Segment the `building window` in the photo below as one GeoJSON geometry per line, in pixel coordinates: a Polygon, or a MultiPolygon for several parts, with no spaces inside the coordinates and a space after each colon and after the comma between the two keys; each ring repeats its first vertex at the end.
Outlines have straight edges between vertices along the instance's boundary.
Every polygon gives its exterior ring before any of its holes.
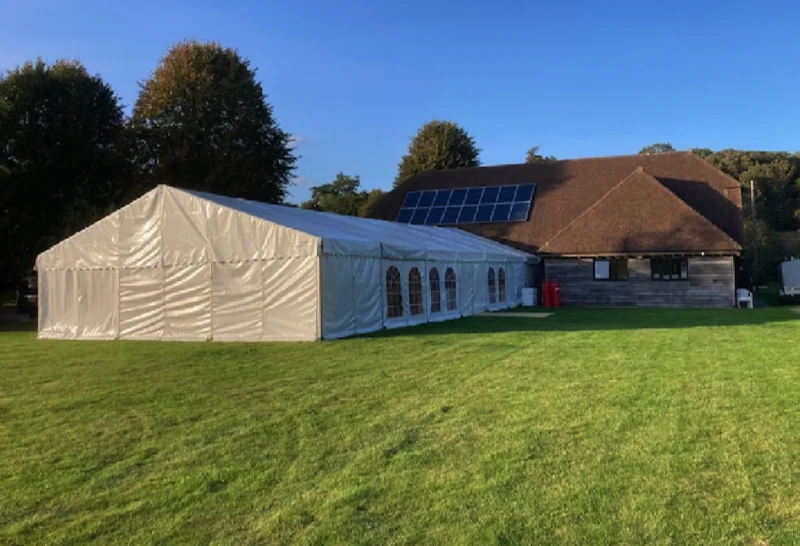
{"type": "Polygon", "coordinates": [[[504,269],[502,267],[498,269],[498,298],[501,303],[506,301],[506,278],[504,269]]]}
{"type": "Polygon", "coordinates": [[[495,272],[493,268],[489,266],[488,273],[488,283],[489,299],[489,303],[492,304],[496,303],[495,280],[495,272]]]}
{"type": "Polygon", "coordinates": [[[688,259],[684,258],[653,258],[650,260],[651,270],[651,279],[659,281],[688,280],[688,259]]]}
{"type": "Polygon", "coordinates": [[[454,270],[451,268],[447,268],[445,278],[446,300],[446,307],[447,311],[452,311],[457,310],[457,295],[456,276],[454,270]]]}
{"type": "Polygon", "coordinates": [[[441,312],[440,278],[437,268],[432,268],[429,273],[430,294],[431,302],[431,313],[437,313],[441,312]]]}
{"type": "Polygon", "coordinates": [[[400,272],[394,265],[387,269],[386,276],[387,317],[390,318],[402,317],[403,311],[402,290],[400,272]]]}
{"type": "Polygon", "coordinates": [[[628,259],[610,259],[606,260],[596,259],[594,262],[594,280],[623,281],[629,279],[628,266],[628,259]]]}
{"type": "Polygon", "coordinates": [[[410,315],[419,315],[424,313],[422,284],[420,270],[414,266],[409,272],[409,276],[408,280],[409,284],[409,297],[410,315]]]}

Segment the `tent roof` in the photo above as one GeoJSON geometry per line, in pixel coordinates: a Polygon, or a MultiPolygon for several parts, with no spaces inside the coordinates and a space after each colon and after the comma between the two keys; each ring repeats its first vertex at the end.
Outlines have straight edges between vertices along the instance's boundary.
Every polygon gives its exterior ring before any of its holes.
{"type": "Polygon", "coordinates": [[[437,256],[457,255],[463,258],[487,259],[513,258],[519,260],[536,260],[532,255],[458,229],[411,225],[379,220],[333,214],[259,202],[191,190],[178,190],[193,196],[230,209],[319,238],[323,241],[323,252],[327,254],[358,255],[371,255],[383,249],[382,256],[390,258],[422,259],[437,256]]]}
{"type": "Polygon", "coordinates": [[[175,188],[162,185],[92,225],[55,245],[38,256],[36,266],[38,270],[63,269],[144,268],[214,262],[235,262],[264,259],[316,256],[356,256],[394,260],[431,260],[455,262],[506,261],[519,262],[537,260],[529,254],[456,229],[406,225],[378,220],[342,216],[175,188]]]}

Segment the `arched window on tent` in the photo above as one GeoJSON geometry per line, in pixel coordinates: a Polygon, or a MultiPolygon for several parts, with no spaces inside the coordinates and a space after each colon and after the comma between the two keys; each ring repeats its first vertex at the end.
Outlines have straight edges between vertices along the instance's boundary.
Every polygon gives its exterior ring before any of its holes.
{"type": "Polygon", "coordinates": [[[395,266],[391,266],[387,269],[386,276],[386,291],[387,317],[390,318],[402,317],[403,313],[403,306],[402,295],[401,278],[399,270],[395,266]]]}
{"type": "Polygon", "coordinates": [[[495,272],[493,267],[489,267],[488,272],[488,283],[489,303],[492,304],[496,303],[495,278],[495,272]]]}
{"type": "Polygon", "coordinates": [[[430,295],[431,307],[431,312],[432,314],[441,312],[441,300],[440,279],[438,270],[436,268],[432,268],[429,272],[430,295]]]}
{"type": "Polygon", "coordinates": [[[452,311],[457,310],[457,297],[456,274],[452,268],[447,268],[445,278],[446,302],[446,307],[447,311],[452,311]]]}
{"type": "Polygon", "coordinates": [[[501,303],[506,301],[506,277],[505,273],[504,268],[500,267],[498,270],[498,299],[501,303]]]}
{"type": "Polygon", "coordinates": [[[418,268],[414,267],[409,272],[408,282],[409,282],[409,299],[410,315],[419,315],[424,313],[423,298],[421,275],[418,268]]]}

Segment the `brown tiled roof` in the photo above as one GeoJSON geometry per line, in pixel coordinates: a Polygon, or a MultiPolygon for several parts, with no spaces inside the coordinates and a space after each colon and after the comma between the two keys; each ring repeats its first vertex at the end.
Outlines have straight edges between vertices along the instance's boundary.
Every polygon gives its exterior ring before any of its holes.
{"type": "MultiPolygon", "coordinates": [[[[478,224],[460,227],[471,232],[529,251],[535,252],[605,196],[616,186],[640,167],[670,191],[740,245],[743,237],[740,188],[739,183],[688,151],[667,154],[622,156],[559,161],[551,163],[509,165],[423,172],[408,179],[378,202],[373,210],[373,217],[394,220],[407,192],[413,190],[502,185],[534,182],[537,186],[535,200],[528,222],[497,224],[478,224]]],[[[637,191],[638,185],[626,185],[626,191],[637,191]]]]}
{"type": "Polygon", "coordinates": [[[699,252],[720,253],[738,252],[741,248],[736,242],[670,191],[640,167],[564,228],[541,246],[540,251],[545,254],[572,255],[610,255],[642,252],[665,253],[699,252]]]}

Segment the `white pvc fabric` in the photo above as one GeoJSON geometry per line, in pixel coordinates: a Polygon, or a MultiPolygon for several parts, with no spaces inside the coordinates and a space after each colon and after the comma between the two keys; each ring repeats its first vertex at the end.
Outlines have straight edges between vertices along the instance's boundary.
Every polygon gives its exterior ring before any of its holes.
{"type": "Polygon", "coordinates": [[[519,304],[529,255],[460,230],[402,224],[334,215],[160,186],[139,199],[41,254],[37,259],[40,311],[39,338],[257,341],[334,339],[394,327],[436,321],[519,304]],[[403,312],[387,316],[386,273],[390,266],[400,270],[403,312]],[[505,301],[488,297],[488,267],[505,270],[505,301]],[[449,302],[444,278],[449,270],[451,275],[449,302]]]}
{"type": "Polygon", "coordinates": [[[790,260],[792,261],[783,262],[780,266],[780,272],[781,288],[785,290],[792,290],[797,291],[800,287],[800,260],[790,260]]]}

